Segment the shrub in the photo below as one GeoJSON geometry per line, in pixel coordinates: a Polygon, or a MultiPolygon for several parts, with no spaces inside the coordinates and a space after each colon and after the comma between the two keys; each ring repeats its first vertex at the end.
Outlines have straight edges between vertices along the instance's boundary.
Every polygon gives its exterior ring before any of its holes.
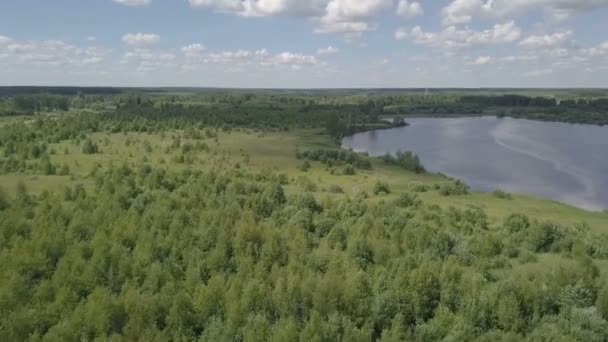
{"type": "Polygon", "coordinates": [[[99,153],[99,149],[98,146],[89,139],[87,139],[84,144],[83,147],[83,153],[88,154],[94,154],[99,153]]]}
{"type": "Polygon", "coordinates": [[[418,182],[414,182],[409,185],[409,187],[410,191],[414,192],[419,193],[427,192],[429,189],[430,188],[426,185],[422,183],[418,182]]]}
{"type": "Polygon", "coordinates": [[[375,195],[379,195],[381,193],[390,194],[391,192],[388,183],[381,181],[377,181],[375,185],[374,184],[373,192],[375,195]]]}
{"type": "Polygon", "coordinates": [[[418,207],[422,202],[418,197],[417,195],[408,193],[402,193],[399,197],[395,202],[396,205],[403,208],[414,207],[418,207]]]}
{"type": "Polygon", "coordinates": [[[303,172],[307,172],[311,167],[311,166],[310,162],[306,160],[299,166],[298,167],[299,170],[303,172]]]}
{"type": "Polygon", "coordinates": [[[344,167],[343,172],[344,175],[355,175],[356,172],[354,167],[350,164],[349,164],[344,167]]]}
{"type": "Polygon", "coordinates": [[[371,162],[367,156],[350,151],[344,150],[335,150],[317,149],[319,150],[301,151],[296,151],[296,159],[302,160],[317,161],[331,167],[336,165],[340,166],[346,164],[358,169],[366,169],[368,170],[372,168],[371,162]]]}
{"type": "Polygon", "coordinates": [[[492,196],[502,199],[506,199],[510,200],[512,199],[512,195],[511,194],[506,192],[499,189],[496,189],[492,194],[494,195],[492,196]]]}
{"type": "Polygon", "coordinates": [[[304,191],[311,192],[316,192],[317,190],[317,184],[308,178],[304,176],[300,176],[297,180],[297,185],[301,187],[304,191]]]}
{"type": "Polygon", "coordinates": [[[427,172],[423,166],[420,161],[418,156],[411,152],[407,151],[405,152],[399,152],[394,156],[387,154],[381,158],[386,164],[395,165],[400,167],[406,170],[417,173],[422,173],[427,172]]]}
{"type": "Polygon", "coordinates": [[[469,186],[467,185],[463,182],[459,180],[456,181],[452,183],[444,184],[440,187],[439,192],[442,196],[449,196],[464,195],[468,194],[469,190],[469,186]]]}

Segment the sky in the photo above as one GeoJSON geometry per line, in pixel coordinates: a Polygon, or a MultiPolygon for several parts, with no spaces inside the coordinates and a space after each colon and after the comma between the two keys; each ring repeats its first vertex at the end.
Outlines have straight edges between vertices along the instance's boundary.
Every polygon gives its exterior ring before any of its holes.
{"type": "Polygon", "coordinates": [[[109,86],[275,88],[354,88],[517,87],[608,87],[608,0],[252,0],[0,0],[0,85],[109,86]]]}

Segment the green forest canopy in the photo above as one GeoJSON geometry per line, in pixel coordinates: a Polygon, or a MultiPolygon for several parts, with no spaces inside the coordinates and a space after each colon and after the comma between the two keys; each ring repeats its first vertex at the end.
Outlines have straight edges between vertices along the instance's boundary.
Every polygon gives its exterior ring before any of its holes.
{"type": "MultiPolygon", "coordinates": [[[[460,183],[438,186],[412,185],[411,189],[392,188],[388,182],[377,181],[372,191],[337,191],[337,185],[328,188],[308,171],[251,167],[248,159],[264,158],[264,154],[238,155],[238,164],[223,152],[219,136],[238,128],[265,134],[285,130],[312,130],[334,113],[335,107],[319,104],[292,105],[292,111],[267,110],[272,104],[243,103],[189,106],[145,97],[122,101],[113,111],[17,121],[0,126],[0,174],[39,177],[46,175],[68,180],[63,188],[32,192],[26,180],[0,191],[0,341],[42,340],[57,341],[86,340],[316,341],[549,340],[605,341],[608,337],[608,233],[582,224],[567,224],[513,212],[495,223],[483,208],[472,206],[442,206],[427,202],[420,191],[466,196],[466,186],[460,183]],[[138,140],[131,139],[132,132],[138,132],[138,140]]],[[[299,150],[298,156],[320,171],[351,164],[365,177],[394,164],[406,175],[424,171],[413,154],[385,160],[387,164],[365,156],[318,149],[299,150]]],[[[359,124],[371,123],[363,110],[352,108],[359,124]]],[[[336,181],[353,175],[331,174],[336,181]]],[[[298,163],[293,145],[290,162],[298,163]]],[[[506,196],[496,201],[519,201],[506,196]]]]}

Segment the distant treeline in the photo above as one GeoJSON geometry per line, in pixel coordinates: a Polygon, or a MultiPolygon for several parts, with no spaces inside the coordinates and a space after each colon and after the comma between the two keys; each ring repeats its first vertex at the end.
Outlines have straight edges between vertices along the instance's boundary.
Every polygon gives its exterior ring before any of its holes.
{"type": "Polygon", "coordinates": [[[501,95],[499,96],[463,96],[459,99],[461,103],[470,105],[512,107],[559,107],[582,108],[589,109],[608,110],[608,98],[590,99],[569,99],[560,101],[556,98],[544,97],[531,97],[519,95],[501,95]]]}
{"type": "Polygon", "coordinates": [[[492,115],[548,121],[608,125],[608,97],[596,97],[578,96],[574,93],[556,97],[513,94],[479,94],[474,92],[421,94],[404,92],[400,94],[386,90],[365,91],[361,90],[292,90],[237,90],[174,88],[88,88],[66,87],[45,88],[35,87],[0,87],[0,116],[29,114],[78,109],[85,109],[127,119],[171,120],[194,121],[209,125],[240,126],[256,127],[261,129],[318,128],[325,127],[330,135],[337,139],[350,134],[364,130],[394,127],[381,117],[392,116],[402,117],[413,116],[446,117],[469,115],[492,115]]]}
{"type": "Polygon", "coordinates": [[[42,94],[65,95],[75,95],[79,94],[98,95],[116,95],[124,92],[124,90],[120,88],[104,87],[50,87],[28,86],[19,86],[17,87],[0,87],[0,97],[9,97],[23,95],[42,94]]]}

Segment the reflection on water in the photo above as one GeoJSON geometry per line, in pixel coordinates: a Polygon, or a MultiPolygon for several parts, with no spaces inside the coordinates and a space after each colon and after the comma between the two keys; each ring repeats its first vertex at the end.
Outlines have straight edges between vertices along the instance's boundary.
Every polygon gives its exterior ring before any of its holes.
{"type": "Polygon", "coordinates": [[[516,193],[523,193],[553,199],[591,210],[600,210],[608,208],[608,191],[601,191],[608,188],[608,127],[539,122],[507,118],[482,117],[449,119],[423,118],[408,120],[410,126],[357,134],[343,139],[343,147],[361,151],[366,151],[375,156],[407,150],[417,153],[428,170],[441,172],[464,180],[476,190],[491,191],[497,188],[516,193]]]}

